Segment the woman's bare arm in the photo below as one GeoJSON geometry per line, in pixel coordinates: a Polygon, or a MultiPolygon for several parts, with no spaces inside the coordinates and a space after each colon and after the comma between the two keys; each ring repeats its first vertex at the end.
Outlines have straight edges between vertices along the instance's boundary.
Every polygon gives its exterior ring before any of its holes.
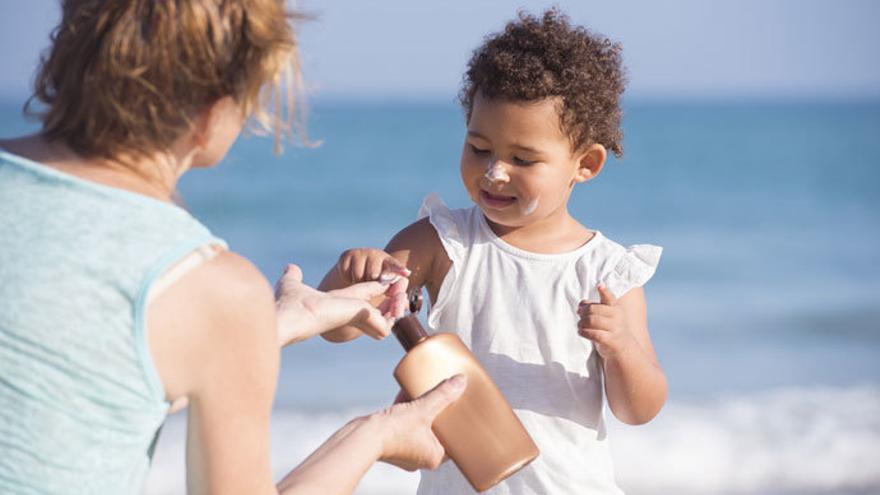
{"type": "Polygon", "coordinates": [[[276,486],[272,480],[269,453],[269,424],[279,365],[279,348],[272,290],[257,269],[243,258],[232,253],[223,253],[185,275],[149,305],[147,338],[169,402],[181,397],[189,397],[187,455],[187,484],[189,493],[233,494],[246,493],[263,494],[286,493],[326,495],[351,494],[372,463],[381,459],[406,467],[436,467],[442,459],[443,450],[430,428],[434,417],[461,394],[464,385],[459,381],[446,381],[417,401],[354,420],[338,431],[276,486]]]}
{"type": "Polygon", "coordinates": [[[233,253],[223,252],[213,259],[192,270],[164,292],[150,306],[148,316],[148,336],[155,363],[169,400],[184,396],[189,400],[187,435],[187,484],[189,493],[274,493],[269,455],[269,424],[279,365],[275,310],[271,288],[256,268],[245,259],[233,253]]]}

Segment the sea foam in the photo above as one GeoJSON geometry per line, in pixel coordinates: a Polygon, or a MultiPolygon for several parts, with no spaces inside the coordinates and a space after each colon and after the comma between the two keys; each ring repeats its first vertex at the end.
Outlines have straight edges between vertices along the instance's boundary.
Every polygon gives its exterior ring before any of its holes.
{"type": "MultiPolygon", "coordinates": [[[[620,424],[609,418],[611,445],[619,484],[627,493],[648,494],[749,494],[792,493],[805,494],[880,493],[880,386],[862,386],[842,388],[787,388],[695,401],[671,400],[655,420],[645,426],[633,427],[620,424]]],[[[272,438],[272,456],[276,480],[281,477],[348,420],[371,409],[363,408],[324,414],[278,411],[273,415],[272,438]]],[[[163,432],[145,493],[149,495],[184,494],[184,448],[185,416],[180,414],[169,420],[163,432]]],[[[418,483],[418,474],[410,473],[379,463],[365,476],[356,493],[366,495],[413,494],[418,483]]]]}

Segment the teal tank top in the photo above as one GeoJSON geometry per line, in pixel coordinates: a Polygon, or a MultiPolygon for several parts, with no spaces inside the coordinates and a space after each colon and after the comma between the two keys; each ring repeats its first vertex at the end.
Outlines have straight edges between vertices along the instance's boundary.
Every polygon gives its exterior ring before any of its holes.
{"type": "Polygon", "coordinates": [[[145,320],[146,298],[152,283],[170,267],[196,249],[211,244],[226,246],[183,209],[148,197],[89,182],[0,150],[0,494],[114,494],[141,493],[156,439],[169,407],[147,345],[145,320]]]}

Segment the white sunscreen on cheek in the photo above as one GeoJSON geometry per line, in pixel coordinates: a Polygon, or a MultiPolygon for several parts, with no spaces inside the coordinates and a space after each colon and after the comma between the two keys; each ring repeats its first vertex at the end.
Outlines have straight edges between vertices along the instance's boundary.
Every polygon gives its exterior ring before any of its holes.
{"type": "Polygon", "coordinates": [[[530,215],[536,211],[539,202],[539,198],[535,197],[526,204],[521,207],[521,211],[523,215],[530,215]]]}

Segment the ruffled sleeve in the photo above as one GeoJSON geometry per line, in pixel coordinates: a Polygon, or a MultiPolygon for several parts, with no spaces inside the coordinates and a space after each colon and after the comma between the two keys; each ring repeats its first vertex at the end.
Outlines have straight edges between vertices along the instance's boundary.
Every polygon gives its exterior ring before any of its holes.
{"type": "Polygon", "coordinates": [[[654,274],[662,253],[662,247],[646,244],[632,245],[626,249],[623,255],[609,272],[603,277],[602,281],[611,292],[618,298],[633,288],[643,286],[654,274]]]}
{"type": "Polygon", "coordinates": [[[453,264],[461,263],[466,253],[466,246],[465,233],[462,226],[456,217],[457,212],[449,209],[442,200],[437,193],[430,193],[423,201],[418,213],[418,219],[428,217],[431,224],[437,232],[443,246],[453,264]]]}

